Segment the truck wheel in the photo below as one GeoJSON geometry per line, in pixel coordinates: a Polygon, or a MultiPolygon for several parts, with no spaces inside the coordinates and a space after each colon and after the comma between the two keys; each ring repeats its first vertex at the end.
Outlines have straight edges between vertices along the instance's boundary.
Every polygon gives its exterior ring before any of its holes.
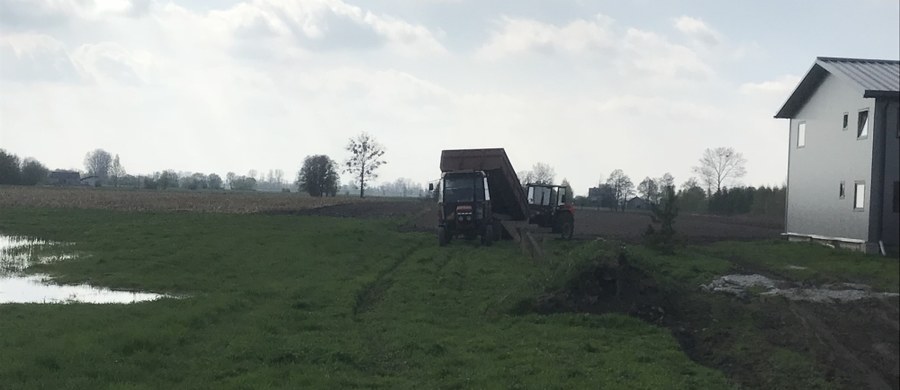
{"type": "Polygon", "coordinates": [[[481,239],[482,244],[486,246],[491,246],[494,238],[493,226],[491,225],[486,225],[482,234],[481,239]]]}
{"type": "Polygon", "coordinates": [[[438,227],[437,233],[438,239],[438,244],[442,247],[447,245],[449,240],[448,238],[448,234],[446,228],[441,226],[442,227],[438,227]]]}

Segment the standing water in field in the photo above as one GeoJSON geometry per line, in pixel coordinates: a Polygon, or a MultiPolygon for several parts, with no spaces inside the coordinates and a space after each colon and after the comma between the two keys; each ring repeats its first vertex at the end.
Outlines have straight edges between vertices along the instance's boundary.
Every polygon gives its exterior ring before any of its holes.
{"type": "Polygon", "coordinates": [[[76,285],[55,285],[49,276],[37,274],[29,275],[24,274],[24,270],[33,264],[43,264],[75,258],[75,254],[66,251],[71,244],[51,242],[25,237],[0,235],[0,304],[11,303],[130,303],[154,300],[168,296],[159,294],[121,291],[95,287],[86,284],[76,285]]]}

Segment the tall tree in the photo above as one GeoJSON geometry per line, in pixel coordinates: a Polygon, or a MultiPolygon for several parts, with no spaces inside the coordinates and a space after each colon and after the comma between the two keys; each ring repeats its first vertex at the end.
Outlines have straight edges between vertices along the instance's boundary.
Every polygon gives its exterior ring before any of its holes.
{"type": "Polygon", "coordinates": [[[230,189],[234,189],[234,188],[233,184],[237,177],[236,173],[232,172],[228,172],[226,175],[226,184],[229,188],[230,189]]]}
{"type": "Polygon", "coordinates": [[[9,153],[2,149],[0,149],[0,184],[18,184],[20,180],[20,166],[19,157],[14,154],[9,153]]]}
{"type": "Polygon", "coordinates": [[[645,177],[639,184],[637,187],[637,190],[646,201],[654,204],[658,202],[659,198],[659,187],[655,180],[649,177],[645,177]]]}
{"type": "Polygon", "coordinates": [[[745,166],[746,162],[741,153],[737,152],[732,147],[718,147],[714,149],[707,148],[700,159],[698,166],[693,167],[693,171],[700,176],[700,179],[706,187],[709,196],[711,195],[713,187],[718,193],[725,184],[744,176],[746,172],[745,166]]]}
{"type": "Polygon", "coordinates": [[[566,191],[564,201],[566,204],[570,203],[574,200],[574,196],[572,188],[567,178],[563,178],[562,183],[561,181],[561,186],[566,188],[566,191]]]}
{"type": "Polygon", "coordinates": [[[539,184],[553,184],[555,177],[555,171],[549,164],[538,162],[533,165],[532,170],[534,183],[539,184]]]}
{"type": "Polygon", "coordinates": [[[110,169],[109,174],[115,187],[118,187],[119,182],[119,178],[120,178],[126,175],[125,168],[121,165],[119,156],[120,155],[116,154],[112,162],[110,169]]]}
{"type": "Polygon", "coordinates": [[[666,192],[665,191],[666,187],[671,187],[675,190],[675,181],[674,177],[671,173],[667,172],[660,177],[656,181],[662,196],[666,196],[666,192]]]}
{"type": "Polygon", "coordinates": [[[97,176],[102,181],[106,181],[109,175],[110,168],[112,163],[112,156],[106,151],[102,149],[97,149],[86,154],[84,162],[85,167],[89,175],[97,176]]]}
{"type": "Polygon", "coordinates": [[[283,170],[279,169],[275,169],[274,174],[274,178],[278,185],[280,186],[284,184],[284,174],[283,170]]]}
{"type": "Polygon", "coordinates": [[[335,196],[339,186],[339,177],[336,164],[332,159],[325,155],[314,155],[312,156],[307,156],[298,174],[297,183],[299,190],[307,192],[312,196],[319,197],[326,195],[335,196]]]}
{"type": "Polygon", "coordinates": [[[217,189],[217,190],[222,188],[222,180],[220,176],[214,173],[212,173],[208,175],[207,180],[208,185],[210,189],[217,189]]]}
{"type": "Polygon", "coordinates": [[[176,188],[178,185],[179,178],[177,173],[173,170],[166,170],[158,174],[158,176],[156,180],[158,187],[163,189],[170,188],[176,188]]]}
{"type": "Polygon", "coordinates": [[[519,179],[522,186],[525,187],[527,184],[535,182],[534,177],[533,171],[529,170],[523,170],[525,171],[521,171],[517,172],[517,176],[519,179]]]}
{"type": "Polygon", "coordinates": [[[366,186],[369,181],[377,178],[376,170],[382,165],[386,163],[382,158],[385,153],[384,149],[372,136],[365,132],[361,132],[358,136],[349,140],[346,149],[351,155],[345,162],[345,172],[352,174],[357,185],[360,191],[360,198],[364,197],[366,186]]]}
{"type": "Polygon", "coordinates": [[[630,178],[620,169],[617,169],[611,172],[607,180],[607,184],[611,187],[616,209],[623,209],[628,197],[634,193],[634,185],[630,178]]]}
{"type": "Polygon", "coordinates": [[[45,182],[48,178],[49,170],[41,163],[35,159],[31,158],[26,158],[22,164],[21,175],[21,184],[26,185],[34,185],[45,182]]]}
{"type": "Polygon", "coordinates": [[[698,213],[707,211],[706,200],[707,202],[706,191],[701,188],[700,184],[696,178],[691,177],[682,184],[681,189],[678,193],[679,201],[683,210],[690,212],[698,213]]]}

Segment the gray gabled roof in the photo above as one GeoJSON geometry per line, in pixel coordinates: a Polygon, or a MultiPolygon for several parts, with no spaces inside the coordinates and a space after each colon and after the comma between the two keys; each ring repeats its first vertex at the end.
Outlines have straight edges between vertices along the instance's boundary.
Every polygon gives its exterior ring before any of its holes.
{"type": "Polygon", "coordinates": [[[900,61],[892,60],[859,59],[851,58],[818,57],[813,65],[775,116],[775,118],[791,118],[799,111],[826,76],[830,74],[848,83],[862,94],[866,98],[874,98],[883,97],[900,99],[900,61]]]}

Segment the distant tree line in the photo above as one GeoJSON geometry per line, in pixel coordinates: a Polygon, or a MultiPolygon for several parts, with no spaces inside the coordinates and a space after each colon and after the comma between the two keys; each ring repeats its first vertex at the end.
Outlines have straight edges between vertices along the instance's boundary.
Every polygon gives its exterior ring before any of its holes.
{"type": "Polygon", "coordinates": [[[678,197],[678,210],[688,213],[707,213],[721,215],[749,214],[775,216],[784,216],[786,187],[751,187],[736,185],[728,186],[746,174],[746,161],[740,153],[729,147],[719,147],[705,150],[698,162],[692,169],[697,177],[688,178],[676,191],[675,178],[668,172],[657,178],[645,177],[636,187],[629,176],[620,169],[613,170],[606,180],[601,179],[597,187],[591,188],[587,197],[576,197],[575,204],[581,206],[609,208],[615,210],[623,210],[629,200],[639,196],[644,203],[651,206],[664,204],[668,192],[678,197]]]}
{"type": "MultiPolygon", "coordinates": [[[[252,169],[244,176],[229,171],[224,179],[215,173],[208,174],[165,170],[146,175],[133,175],[127,174],[119,158],[102,149],[96,149],[86,154],[84,160],[85,171],[63,171],[67,176],[66,184],[78,184],[89,182],[97,186],[111,186],[162,190],[176,188],[191,190],[214,190],[227,189],[241,191],[290,191],[281,169],[269,170],[267,176],[252,169]],[[74,175],[74,183],[70,179],[74,175]]],[[[313,196],[336,196],[339,190],[349,195],[350,190],[359,190],[360,197],[365,196],[365,191],[371,187],[371,181],[377,178],[377,169],[387,162],[382,159],[386,149],[373,137],[364,132],[349,140],[346,149],[350,154],[343,164],[343,172],[353,174],[353,180],[347,185],[341,185],[338,164],[326,155],[315,155],[306,157],[294,183],[299,191],[306,192],[313,196]]],[[[0,149],[0,184],[30,185],[48,183],[51,173],[43,164],[33,159],[20,160],[18,156],[0,149]]],[[[379,188],[383,196],[421,196],[423,190],[421,185],[404,178],[394,182],[382,184],[379,188]]]]}
{"type": "Polygon", "coordinates": [[[47,182],[49,172],[48,168],[37,160],[32,158],[26,158],[22,160],[16,155],[0,149],[0,184],[19,185],[32,185],[43,184],[47,182]]]}

